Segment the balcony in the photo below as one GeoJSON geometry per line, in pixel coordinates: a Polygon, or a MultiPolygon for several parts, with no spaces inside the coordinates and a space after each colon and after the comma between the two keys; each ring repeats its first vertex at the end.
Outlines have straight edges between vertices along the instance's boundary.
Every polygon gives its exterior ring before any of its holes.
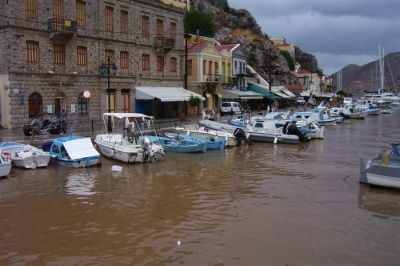
{"type": "Polygon", "coordinates": [[[203,75],[203,77],[202,82],[209,83],[220,83],[221,81],[221,75],[213,74],[205,74],[207,75],[203,75]]]}
{"type": "Polygon", "coordinates": [[[163,55],[167,53],[172,49],[175,47],[175,39],[173,38],[163,37],[157,36],[159,37],[155,37],[154,41],[154,45],[156,49],[156,53],[158,54],[162,54],[163,55]]]}
{"type": "Polygon", "coordinates": [[[236,76],[239,77],[243,77],[247,75],[247,71],[244,69],[236,69],[235,72],[236,76]]]}
{"type": "Polygon", "coordinates": [[[52,18],[48,20],[48,26],[49,36],[50,40],[54,43],[64,44],[68,42],[77,32],[77,27],[78,29],[77,23],[76,21],[60,18],[52,18]]]}

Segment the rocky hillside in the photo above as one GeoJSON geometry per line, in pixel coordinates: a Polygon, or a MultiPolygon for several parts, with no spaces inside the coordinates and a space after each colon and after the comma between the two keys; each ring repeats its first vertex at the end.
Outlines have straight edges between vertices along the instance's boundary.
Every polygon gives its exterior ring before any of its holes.
{"type": "MultiPolygon", "coordinates": [[[[281,56],[280,51],[273,46],[267,35],[263,33],[255,18],[246,10],[242,9],[238,10],[227,7],[218,7],[214,5],[216,3],[221,6],[225,6],[220,1],[214,0],[191,0],[191,8],[207,14],[211,17],[217,28],[216,39],[223,44],[234,43],[241,43],[247,55],[248,63],[258,71],[262,76],[267,77],[269,72],[269,58],[271,58],[271,67],[275,83],[281,82],[284,83],[292,81],[294,77],[290,71],[285,58],[281,56]]],[[[299,49],[295,49],[301,51],[301,55],[299,59],[301,64],[307,64],[311,70],[316,70],[318,67],[315,57],[303,52],[299,49]]]]}
{"type": "MultiPolygon", "coordinates": [[[[344,91],[352,93],[354,95],[362,95],[364,90],[376,90],[380,87],[379,68],[379,61],[377,60],[368,63],[362,66],[354,65],[355,64],[349,65],[342,69],[342,87],[344,91]]],[[[397,52],[386,55],[384,59],[385,63],[385,89],[396,92],[400,93],[400,52],[397,52]]],[[[333,86],[337,87],[337,73],[332,74],[333,82],[333,86]]]]}

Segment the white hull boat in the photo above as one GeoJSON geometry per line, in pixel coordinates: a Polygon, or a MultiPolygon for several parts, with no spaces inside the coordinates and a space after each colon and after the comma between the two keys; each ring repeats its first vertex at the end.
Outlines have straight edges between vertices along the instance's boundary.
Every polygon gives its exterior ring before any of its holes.
{"type": "Polygon", "coordinates": [[[0,149],[1,153],[7,153],[10,155],[12,163],[17,167],[29,169],[34,169],[38,167],[46,167],[49,163],[50,158],[49,153],[30,145],[23,144],[14,142],[7,142],[0,144],[0,149]]]}
{"type": "Polygon", "coordinates": [[[11,162],[11,158],[7,155],[1,155],[0,158],[0,177],[3,177],[8,176],[11,170],[12,166],[11,162]]]}
{"type": "MultiPolygon", "coordinates": [[[[109,158],[123,162],[130,163],[155,162],[161,159],[165,155],[163,147],[161,145],[153,143],[142,134],[140,122],[149,127],[151,126],[153,118],[142,114],[134,113],[105,113],[103,116],[105,124],[108,117],[117,118],[124,121],[124,129],[131,127],[132,130],[138,128],[142,137],[138,137],[128,136],[128,132],[123,134],[119,133],[115,133],[101,134],[97,135],[94,141],[99,152],[103,155],[109,158]],[[129,121],[133,119],[133,122],[129,121]]],[[[114,124],[112,128],[116,128],[114,124]]]]}
{"type": "Polygon", "coordinates": [[[366,164],[362,158],[360,158],[360,182],[369,184],[379,186],[394,188],[400,188],[400,153],[398,148],[399,144],[392,144],[392,149],[391,153],[383,152],[370,160],[366,164]]]}

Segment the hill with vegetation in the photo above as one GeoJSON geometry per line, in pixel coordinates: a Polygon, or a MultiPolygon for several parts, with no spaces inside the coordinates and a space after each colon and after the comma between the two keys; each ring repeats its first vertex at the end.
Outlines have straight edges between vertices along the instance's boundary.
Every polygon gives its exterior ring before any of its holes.
{"type": "MultiPolygon", "coordinates": [[[[190,33],[197,34],[195,33],[213,32],[216,39],[223,44],[236,43],[240,43],[243,47],[248,59],[248,64],[257,70],[262,76],[267,77],[270,72],[273,77],[274,83],[287,83],[292,81],[296,78],[291,71],[294,67],[293,59],[289,58],[287,54],[281,52],[275,47],[267,34],[263,33],[260,26],[250,12],[244,9],[234,9],[228,6],[228,0],[191,0],[191,10],[188,15],[189,17],[193,12],[206,15],[215,27],[209,27],[196,30],[196,26],[188,27],[190,33]]],[[[322,72],[318,67],[317,61],[313,55],[307,53],[296,47],[296,60],[306,69],[313,72],[322,72]]],[[[190,20],[186,23],[190,24],[190,20]]]]}

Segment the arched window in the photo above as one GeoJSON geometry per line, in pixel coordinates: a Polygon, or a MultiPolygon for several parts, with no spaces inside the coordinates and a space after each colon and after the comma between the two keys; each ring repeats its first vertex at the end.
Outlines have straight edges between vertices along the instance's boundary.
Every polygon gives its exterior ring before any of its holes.
{"type": "Polygon", "coordinates": [[[35,118],[41,115],[42,113],[42,96],[38,93],[35,92],[30,95],[28,100],[29,110],[29,118],[35,118]]]}
{"type": "Polygon", "coordinates": [[[88,104],[89,100],[83,96],[83,93],[81,93],[78,98],[78,113],[82,115],[84,115],[88,114],[88,104]]]}

